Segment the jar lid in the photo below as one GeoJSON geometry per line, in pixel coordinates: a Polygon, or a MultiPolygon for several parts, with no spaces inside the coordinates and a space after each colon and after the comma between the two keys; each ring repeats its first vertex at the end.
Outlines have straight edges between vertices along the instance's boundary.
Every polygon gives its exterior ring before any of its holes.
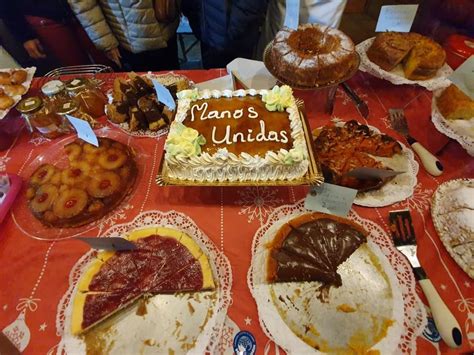
{"type": "Polygon", "coordinates": [[[65,89],[65,86],[63,82],[59,80],[53,80],[48,82],[42,86],[41,91],[47,96],[51,96],[57,94],[65,89]]]}
{"type": "Polygon", "coordinates": [[[74,91],[84,87],[86,85],[86,81],[84,79],[80,78],[75,78],[77,79],[73,79],[66,83],[66,90],[70,91],[74,91]]]}
{"type": "Polygon", "coordinates": [[[73,100],[69,100],[65,102],[57,109],[57,113],[61,115],[64,115],[72,113],[78,109],[78,105],[73,100]]]}
{"type": "Polygon", "coordinates": [[[474,55],[474,39],[463,35],[456,34],[449,36],[446,42],[447,49],[452,52],[466,59],[473,55],[474,55]]]}
{"type": "Polygon", "coordinates": [[[16,107],[19,112],[24,113],[29,113],[34,111],[38,109],[42,106],[43,102],[41,98],[37,96],[33,96],[28,98],[27,98],[20,101],[16,107]]]}

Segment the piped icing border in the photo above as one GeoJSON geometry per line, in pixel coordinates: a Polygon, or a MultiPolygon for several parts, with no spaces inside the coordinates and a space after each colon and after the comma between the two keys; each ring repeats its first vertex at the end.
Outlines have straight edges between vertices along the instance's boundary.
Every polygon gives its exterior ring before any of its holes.
{"type": "MultiPolygon", "coordinates": [[[[244,152],[238,155],[231,153],[225,148],[218,149],[216,153],[211,154],[203,152],[195,156],[174,156],[166,152],[166,160],[169,166],[185,166],[200,168],[204,167],[241,166],[255,168],[270,164],[277,165],[293,166],[306,161],[306,169],[308,164],[308,153],[301,120],[293,94],[286,110],[289,116],[291,136],[293,140],[293,147],[289,150],[281,149],[278,151],[268,151],[263,158],[257,155],[253,156],[244,152]]],[[[178,92],[178,106],[175,120],[171,125],[183,123],[185,120],[193,102],[198,100],[224,97],[228,98],[235,97],[254,96],[258,95],[262,96],[272,94],[272,90],[258,90],[252,89],[231,91],[233,90],[205,90],[201,91],[195,90],[185,90],[178,92]]]]}

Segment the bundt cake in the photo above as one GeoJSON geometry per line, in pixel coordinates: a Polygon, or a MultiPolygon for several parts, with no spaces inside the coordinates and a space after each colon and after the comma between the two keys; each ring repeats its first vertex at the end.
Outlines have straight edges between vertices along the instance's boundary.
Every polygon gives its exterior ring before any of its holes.
{"type": "Polygon", "coordinates": [[[429,79],[435,76],[437,71],[444,65],[446,56],[444,49],[437,43],[429,38],[416,33],[383,32],[377,35],[367,52],[368,59],[386,71],[392,71],[398,64],[402,65],[404,71],[405,77],[411,80],[424,80],[429,79]]]}
{"type": "Polygon", "coordinates": [[[311,87],[324,85],[340,80],[355,70],[358,64],[358,60],[352,40],[342,32],[333,28],[316,24],[306,24],[299,26],[297,30],[284,28],[277,33],[270,48],[269,58],[271,63],[273,73],[290,85],[311,87]]]}

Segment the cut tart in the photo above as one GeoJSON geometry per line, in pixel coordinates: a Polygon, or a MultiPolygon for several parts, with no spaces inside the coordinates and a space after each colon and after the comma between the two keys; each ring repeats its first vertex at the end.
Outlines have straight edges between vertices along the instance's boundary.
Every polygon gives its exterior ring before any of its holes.
{"type": "Polygon", "coordinates": [[[76,295],[73,302],[73,311],[71,325],[73,334],[77,335],[82,333],[119,311],[134,303],[137,299],[157,294],[166,294],[184,292],[195,292],[214,289],[215,285],[211,267],[207,256],[195,241],[185,233],[170,228],[158,227],[139,230],[132,233],[126,238],[136,244],[136,249],[129,251],[105,252],[99,253],[89,266],[79,281],[76,295]]]}
{"type": "Polygon", "coordinates": [[[341,278],[337,271],[338,266],[350,257],[366,240],[368,234],[363,228],[347,219],[323,213],[308,213],[292,219],[280,228],[272,242],[267,246],[270,253],[267,265],[267,282],[293,282],[318,281],[326,285],[339,287],[342,283],[341,278]]]}
{"type": "Polygon", "coordinates": [[[63,169],[47,163],[40,166],[32,173],[27,191],[27,198],[29,202],[29,207],[35,217],[47,226],[56,227],[74,227],[84,225],[100,218],[117,207],[133,187],[137,174],[137,168],[132,150],[123,144],[107,138],[99,138],[99,147],[95,147],[79,139],[67,144],[64,148],[69,165],[63,169]]]}
{"type": "Polygon", "coordinates": [[[390,158],[402,152],[402,147],[396,140],[387,135],[374,133],[368,126],[360,124],[356,120],[352,120],[345,123],[344,126],[327,126],[317,133],[315,141],[315,147],[316,157],[320,164],[326,181],[338,185],[356,189],[360,192],[367,191],[379,188],[389,180],[385,179],[359,179],[355,177],[348,176],[347,173],[354,169],[363,167],[370,168],[385,169],[383,163],[376,158],[390,158]]]}

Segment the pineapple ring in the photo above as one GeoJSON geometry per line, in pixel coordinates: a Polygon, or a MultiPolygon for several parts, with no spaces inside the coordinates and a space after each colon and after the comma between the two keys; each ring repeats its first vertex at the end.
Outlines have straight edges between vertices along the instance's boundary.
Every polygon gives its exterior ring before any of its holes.
{"type": "Polygon", "coordinates": [[[86,143],[83,145],[83,149],[86,154],[98,154],[104,151],[105,149],[105,147],[103,147],[103,143],[102,142],[101,146],[97,147],[88,143],[86,143]]]}
{"type": "Polygon", "coordinates": [[[110,170],[114,170],[119,168],[125,163],[127,159],[127,155],[123,152],[120,150],[113,148],[111,148],[105,152],[101,153],[98,161],[99,165],[105,169],[110,170]]]}
{"type": "Polygon", "coordinates": [[[103,198],[111,195],[119,190],[121,185],[120,183],[121,181],[120,177],[116,173],[109,171],[100,173],[96,176],[92,177],[90,182],[87,188],[88,193],[92,196],[96,198],[103,198]]]}
{"type": "Polygon", "coordinates": [[[74,186],[82,182],[87,179],[90,170],[90,166],[85,162],[80,163],[76,164],[67,169],[63,170],[62,174],[62,178],[61,180],[63,184],[70,185],[74,186]]]}
{"type": "Polygon", "coordinates": [[[75,188],[64,191],[56,200],[53,206],[53,211],[56,216],[60,218],[70,218],[75,216],[79,214],[83,211],[86,206],[88,202],[88,197],[87,193],[83,190],[75,188]]]}
{"type": "Polygon", "coordinates": [[[71,143],[65,146],[65,151],[68,157],[69,161],[72,161],[70,162],[77,160],[82,153],[82,149],[80,145],[76,143],[71,143]]]}
{"type": "Polygon", "coordinates": [[[45,184],[40,187],[36,192],[35,196],[31,202],[30,205],[33,211],[39,213],[43,212],[49,209],[56,199],[59,194],[57,187],[51,184],[45,184]]]}
{"type": "Polygon", "coordinates": [[[53,176],[57,169],[53,165],[49,164],[44,164],[37,168],[36,170],[32,175],[30,181],[31,184],[34,184],[39,185],[47,183],[53,176]]]}

